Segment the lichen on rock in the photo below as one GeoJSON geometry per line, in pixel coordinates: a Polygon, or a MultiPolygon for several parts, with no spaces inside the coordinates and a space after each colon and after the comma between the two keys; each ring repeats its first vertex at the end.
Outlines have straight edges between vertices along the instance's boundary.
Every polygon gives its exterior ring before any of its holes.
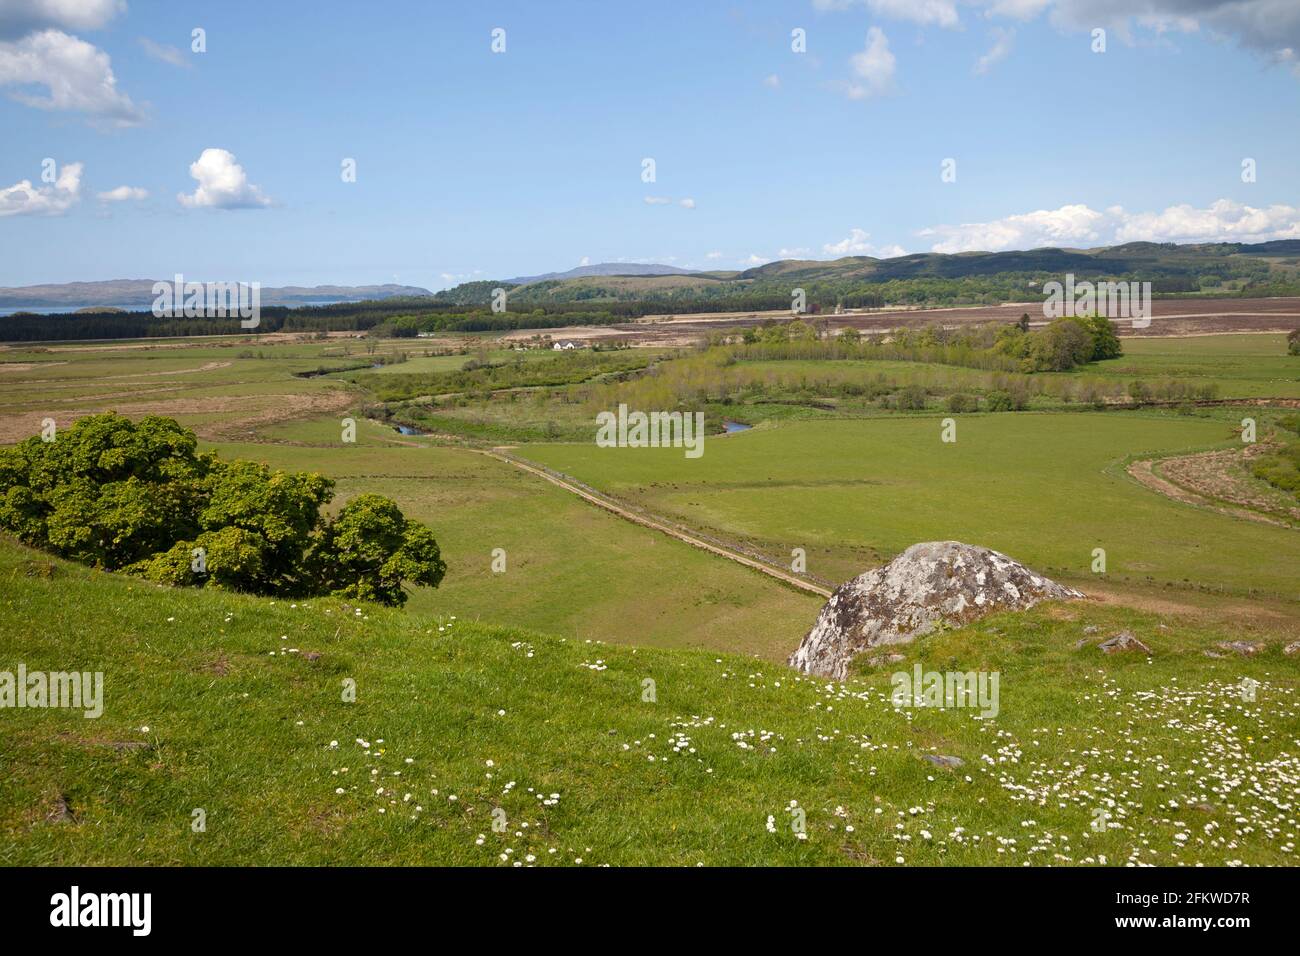
{"type": "Polygon", "coordinates": [[[1039,575],[998,551],[953,541],[914,544],[887,565],[864,573],[836,589],[788,663],[803,672],[838,680],[845,680],[852,657],[878,645],[906,643],[945,624],[960,625],[994,611],[1027,609],[1041,601],[1084,598],[1084,594],[1039,575]]]}

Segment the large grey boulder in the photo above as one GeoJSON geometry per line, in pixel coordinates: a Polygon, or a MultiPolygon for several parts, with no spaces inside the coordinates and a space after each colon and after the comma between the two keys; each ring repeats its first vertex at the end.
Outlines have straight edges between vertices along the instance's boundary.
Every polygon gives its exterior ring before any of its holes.
{"type": "Polygon", "coordinates": [[[788,663],[803,672],[838,680],[845,680],[852,657],[878,645],[908,642],[944,624],[962,624],[990,612],[1029,608],[1043,600],[1083,598],[1083,593],[1038,575],[1001,553],[955,540],[914,544],[887,565],[865,573],[837,588],[788,663]]]}

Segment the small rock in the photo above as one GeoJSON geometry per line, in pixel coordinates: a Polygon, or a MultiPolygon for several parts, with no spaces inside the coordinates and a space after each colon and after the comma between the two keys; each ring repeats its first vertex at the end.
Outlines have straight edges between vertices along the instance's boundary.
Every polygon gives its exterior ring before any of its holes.
{"type": "Polygon", "coordinates": [[[1286,645],[1283,649],[1283,653],[1288,656],[1293,655],[1300,651],[1300,641],[1296,641],[1286,645]]]}
{"type": "Polygon", "coordinates": [[[1205,650],[1203,653],[1208,657],[1216,659],[1222,659],[1224,655],[1214,651],[1209,650],[1205,650]]]}
{"type": "Polygon", "coordinates": [[[1081,649],[1089,643],[1089,642],[1086,638],[1078,640],[1074,645],[1074,648],[1076,651],[1081,649]]]}
{"type": "Polygon", "coordinates": [[[308,661],[315,661],[320,659],[321,655],[319,652],[309,651],[302,656],[308,661]]]}
{"type": "Polygon", "coordinates": [[[1234,652],[1242,656],[1253,656],[1259,652],[1264,646],[1259,643],[1244,641],[1226,641],[1216,644],[1220,649],[1234,652]]]}
{"type": "Polygon", "coordinates": [[[56,801],[55,806],[51,812],[47,815],[47,820],[52,823],[67,822],[75,822],[76,818],[67,795],[60,793],[56,801]]]}
{"type": "Polygon", "coordinates": [[[1149,655],[1153,653],[1150,648],[1138,639],[1128,630],[1121,632],[1098,645],[1100,650],[1107,654],[1111,654],[1122,651],[1137,650],[1149,655]]]}
{"type": "Polygon", "coordinates": [[[868,666],[877,666],[889,663],[898,663],[906,660],[906,655],[895,653],[881,655],[876,655],[867,659],[868,666]]]}
{"type": "Polygon", "coordinates": [[[1092,625],[1084,626],[1083,632],[1085,635],[1089,635],[1097,633],[1100,629],[1096,626],[1092,625]]]}
{"type": "Polygon", "coordinates": [[[953,768],[962,766],[964,762],[961,758],[953,756],[926,754],[922,758],[937,766],[948,768],[953,768]]]}

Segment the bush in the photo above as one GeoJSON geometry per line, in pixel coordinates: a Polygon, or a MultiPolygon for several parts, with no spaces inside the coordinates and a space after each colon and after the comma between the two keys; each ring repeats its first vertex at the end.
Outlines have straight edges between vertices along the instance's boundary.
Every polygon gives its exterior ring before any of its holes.
{"type": "Polygon", "coordinates": [[[1300,329],[1296,329],[1289,333],[1288,338],[1288,354],[1293,355],[1300,355],[1300,329]]]}
{"type": "Polygon", "coordinates": [[[959,413],[972,412],[978,410],[979,403],[978,398],[960,393],[956,393],[948,397],[946,405],[948,411],[954,413],[959,413]]]}
{"type": "Polygon", "coordinates": [[[1008,392],[1001,390],[997,390],[988,394],[986,401],[988,410],[994,412],[1005,412],[1013,410],[1013,402],[1012,397],[1008,392]]]}
{"type": "Polygon", "coordinates": [[[927,395],[925,387],[918,385],[908,385],[902,389],[898,395],[895,405],[899,410],[921,410],[925,408],[927,395]]]}
{"type": "Polygon", "coordinates": [[[252,461],[221,462],[215,455],[198,452],[195,436],[172,419],[148,416],[137,423],[116,414],[85,417],[49,442],[34,437],[0,452],[0,528],[30,545],[106,570],[121,570],[174,586],[209,586],[265,594],[303,596],[327,591],[392,604],[404,603],[403,580],[437,587],[446,569],[430,529],[405,519],[395,503],[378,495],[364,495],[348,505],[333,522],[323,522],[321,510],[333,496],[333,482],[317,474],[280,472],[252,461]]]}

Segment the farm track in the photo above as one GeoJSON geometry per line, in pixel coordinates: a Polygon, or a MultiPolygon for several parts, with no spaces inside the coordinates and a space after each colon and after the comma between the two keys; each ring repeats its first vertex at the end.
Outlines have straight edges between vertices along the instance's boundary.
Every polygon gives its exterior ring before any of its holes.
{"type": "Polygon", "coordinates": [[[1254,507],[1255,503],[1242,500],[1230,481],[1222,472],[1231,462],[1223,452],[1210,452],[1193,455],[1173,456],[1162,459],[1148,459],[1132,462],[1126,469],[1128,474],[1146,488],[1173,500],[1228,516],[1290,529],[1296,527],[1294,523],[1254,507]],[[1157,465],[1182,466],[1178,480],[1157,470],[1157,465]],[[1194,469],[1195,484],[1183,473],[1189,467],[1194,469]]]}
{"type": "Polygon", "coordinates": [[[666,519],[633,510],[584,485],[571,477],[510,455],[500,448],[476,451],[541,478],[620,518],[661,533],[697,548],[725,558],[767,575],[795,588],[826,598],[832,596],[830,588],[807,580],[742,552],[739,548],[716,540],[706,540],[705,536],[687,532],[666,519]]]}

